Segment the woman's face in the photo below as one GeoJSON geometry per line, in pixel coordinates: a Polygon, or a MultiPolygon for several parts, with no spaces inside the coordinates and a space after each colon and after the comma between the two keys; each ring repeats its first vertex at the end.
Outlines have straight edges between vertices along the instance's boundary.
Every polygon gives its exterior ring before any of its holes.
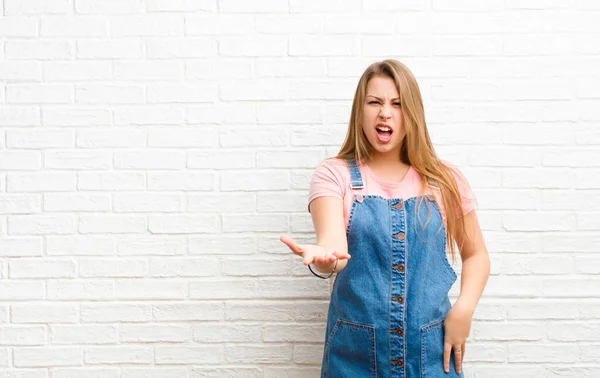
{"type": "Polygon", "coordinates": [[[402,122],[402,111],[398,91],[393,80],[386,76],[374,76],[368,81],[365,100],[363,107],[363,118],[362,122],[363,130],[368,140],[375,150],[375,156],[381,156],[391,154],[399,157],[402,139],[405,137],[405,132],[402,122]]]}

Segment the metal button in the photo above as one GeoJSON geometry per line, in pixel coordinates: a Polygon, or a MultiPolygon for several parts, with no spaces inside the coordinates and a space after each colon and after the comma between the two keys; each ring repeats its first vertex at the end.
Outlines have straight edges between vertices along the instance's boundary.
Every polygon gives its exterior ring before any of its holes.
{"type": "Polygon", "coordinates": [[[356,198],[357,202],[362,203],[364,198],[362,194],[361,195],[360,193],[356,195],[356,198]]]}
{"type": "Polygon", "coordinates": [[[405,266],[402,264],[398,264],[400,265],[394,265],[393,268],[401,272],[404,272],[405,270],[405,266]]]}
{"type": "Polygon", "coordinates": [[[403,201],[401,200],[395,205],[391,207],[397,210],[401,210],[403,207],[403,201]]]}
{"type": "Polygon", "coordinates": [[[405,234],[402,232],[400,232],[396,234],[393,236],[399,240],[404,240],[405,238],[405,234]]]}
{"type": "Polygon", "coordinates": [[[427,194],[427,199],[431,201],[435,201],[436,200],[434,195],[430,195],[432,194],[428,195],[427,194]]]}
{"type": "Polygon", "coordinates": [[[403,334],[403,329],[399,328],[395,329],[393,329],[389,332],[394,333],[399,336],[403,336],[404,332],[403,334]]]}
{"type": "Polygon", "coordinates": [[[391,362],[392,364],[397,366],[399,367],[403,367],[404,365],[404,361],[402,360],[392,360],[391,362]]]}
{"type": "Polygon", "coordinates": [[[397,297],[392,297],[391,300],[396,301],[399,303],[403,303],[404,302],[404,298],[401,296],[395,296],[397,297]]]}

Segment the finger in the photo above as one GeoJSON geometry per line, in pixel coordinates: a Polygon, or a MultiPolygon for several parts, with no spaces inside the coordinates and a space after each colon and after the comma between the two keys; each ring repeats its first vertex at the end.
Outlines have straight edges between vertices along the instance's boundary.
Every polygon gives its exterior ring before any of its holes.
{"type": "Polygon", "coordinates": [[[455,345],[454,348],[454,361],[455,369],[457,374],[460,374],[460,365],[462,358],[462,350],[460,346],[461,345],[455,345]]]}
{"type": "Polygon", "coordinates": [[[322,264],[326,262],[326,258],[322,256],[315,256],[314,261],[316,263],[322,264]]]}
{"type": "Polygon", "coordinates": [[[333,254],[333,255],[339,259],[349,259],[352,257],[347,253],[334,251],[333,254]]]}
{"type": "Polygon", "coordinates": [[[300,245],[297,244],[294,239],[286,235],[284,235],[280,237],[280,241],[287,245],[295,254],[302,255],[303,251],[300,245]]]}
{"type": "Polygon", "coordinates": [[[449,373],[450,358],[451,348],[452,350],[452,345],[448,343],[444,343],[443,361],[444,371],[447,373],[449,373]]]}

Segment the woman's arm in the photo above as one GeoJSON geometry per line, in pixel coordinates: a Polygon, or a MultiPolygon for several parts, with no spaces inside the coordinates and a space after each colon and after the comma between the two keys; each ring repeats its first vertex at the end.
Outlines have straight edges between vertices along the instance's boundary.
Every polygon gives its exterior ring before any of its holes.
{"type": "Polygon", "coordinates": [[[478,303],[487,282],[490,272],[490,261],[475,210],[464,215],[465,227],[465,235],[459,235],[456,240],[459,247],[462,261],[461,288],[459,296],[456,303],[473,313],[478,303]]]}
{"type": "MultiPolygon", "coordinates": [[[[314,199],[310,204],[310,210],[317,238],[316,245],[345,254],[348,252],[343,213],[343,202],[338,198],[325,196],[314,199]]],[[[330,273],[336,263],[315,263],[316,268],[323,273],[330,273]]],[[[338,272],[342,271],[347,263],[347,259],[339,259],[335,271],[338,272]]]]}

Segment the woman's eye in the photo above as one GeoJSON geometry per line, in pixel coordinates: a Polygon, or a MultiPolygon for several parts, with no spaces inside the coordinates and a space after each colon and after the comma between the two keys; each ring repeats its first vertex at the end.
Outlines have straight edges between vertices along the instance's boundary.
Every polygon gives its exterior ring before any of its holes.
{"type": "Polygon", "coordinates": [[[398,102],[397,102],[392,105],[396,106],[398,106],[402,105],[398,102]]]}
{"type": "Polygon", "coordinates": [[[375,101],[370,101],[369,104],[379,104],[379,102],[375,101]]]}

